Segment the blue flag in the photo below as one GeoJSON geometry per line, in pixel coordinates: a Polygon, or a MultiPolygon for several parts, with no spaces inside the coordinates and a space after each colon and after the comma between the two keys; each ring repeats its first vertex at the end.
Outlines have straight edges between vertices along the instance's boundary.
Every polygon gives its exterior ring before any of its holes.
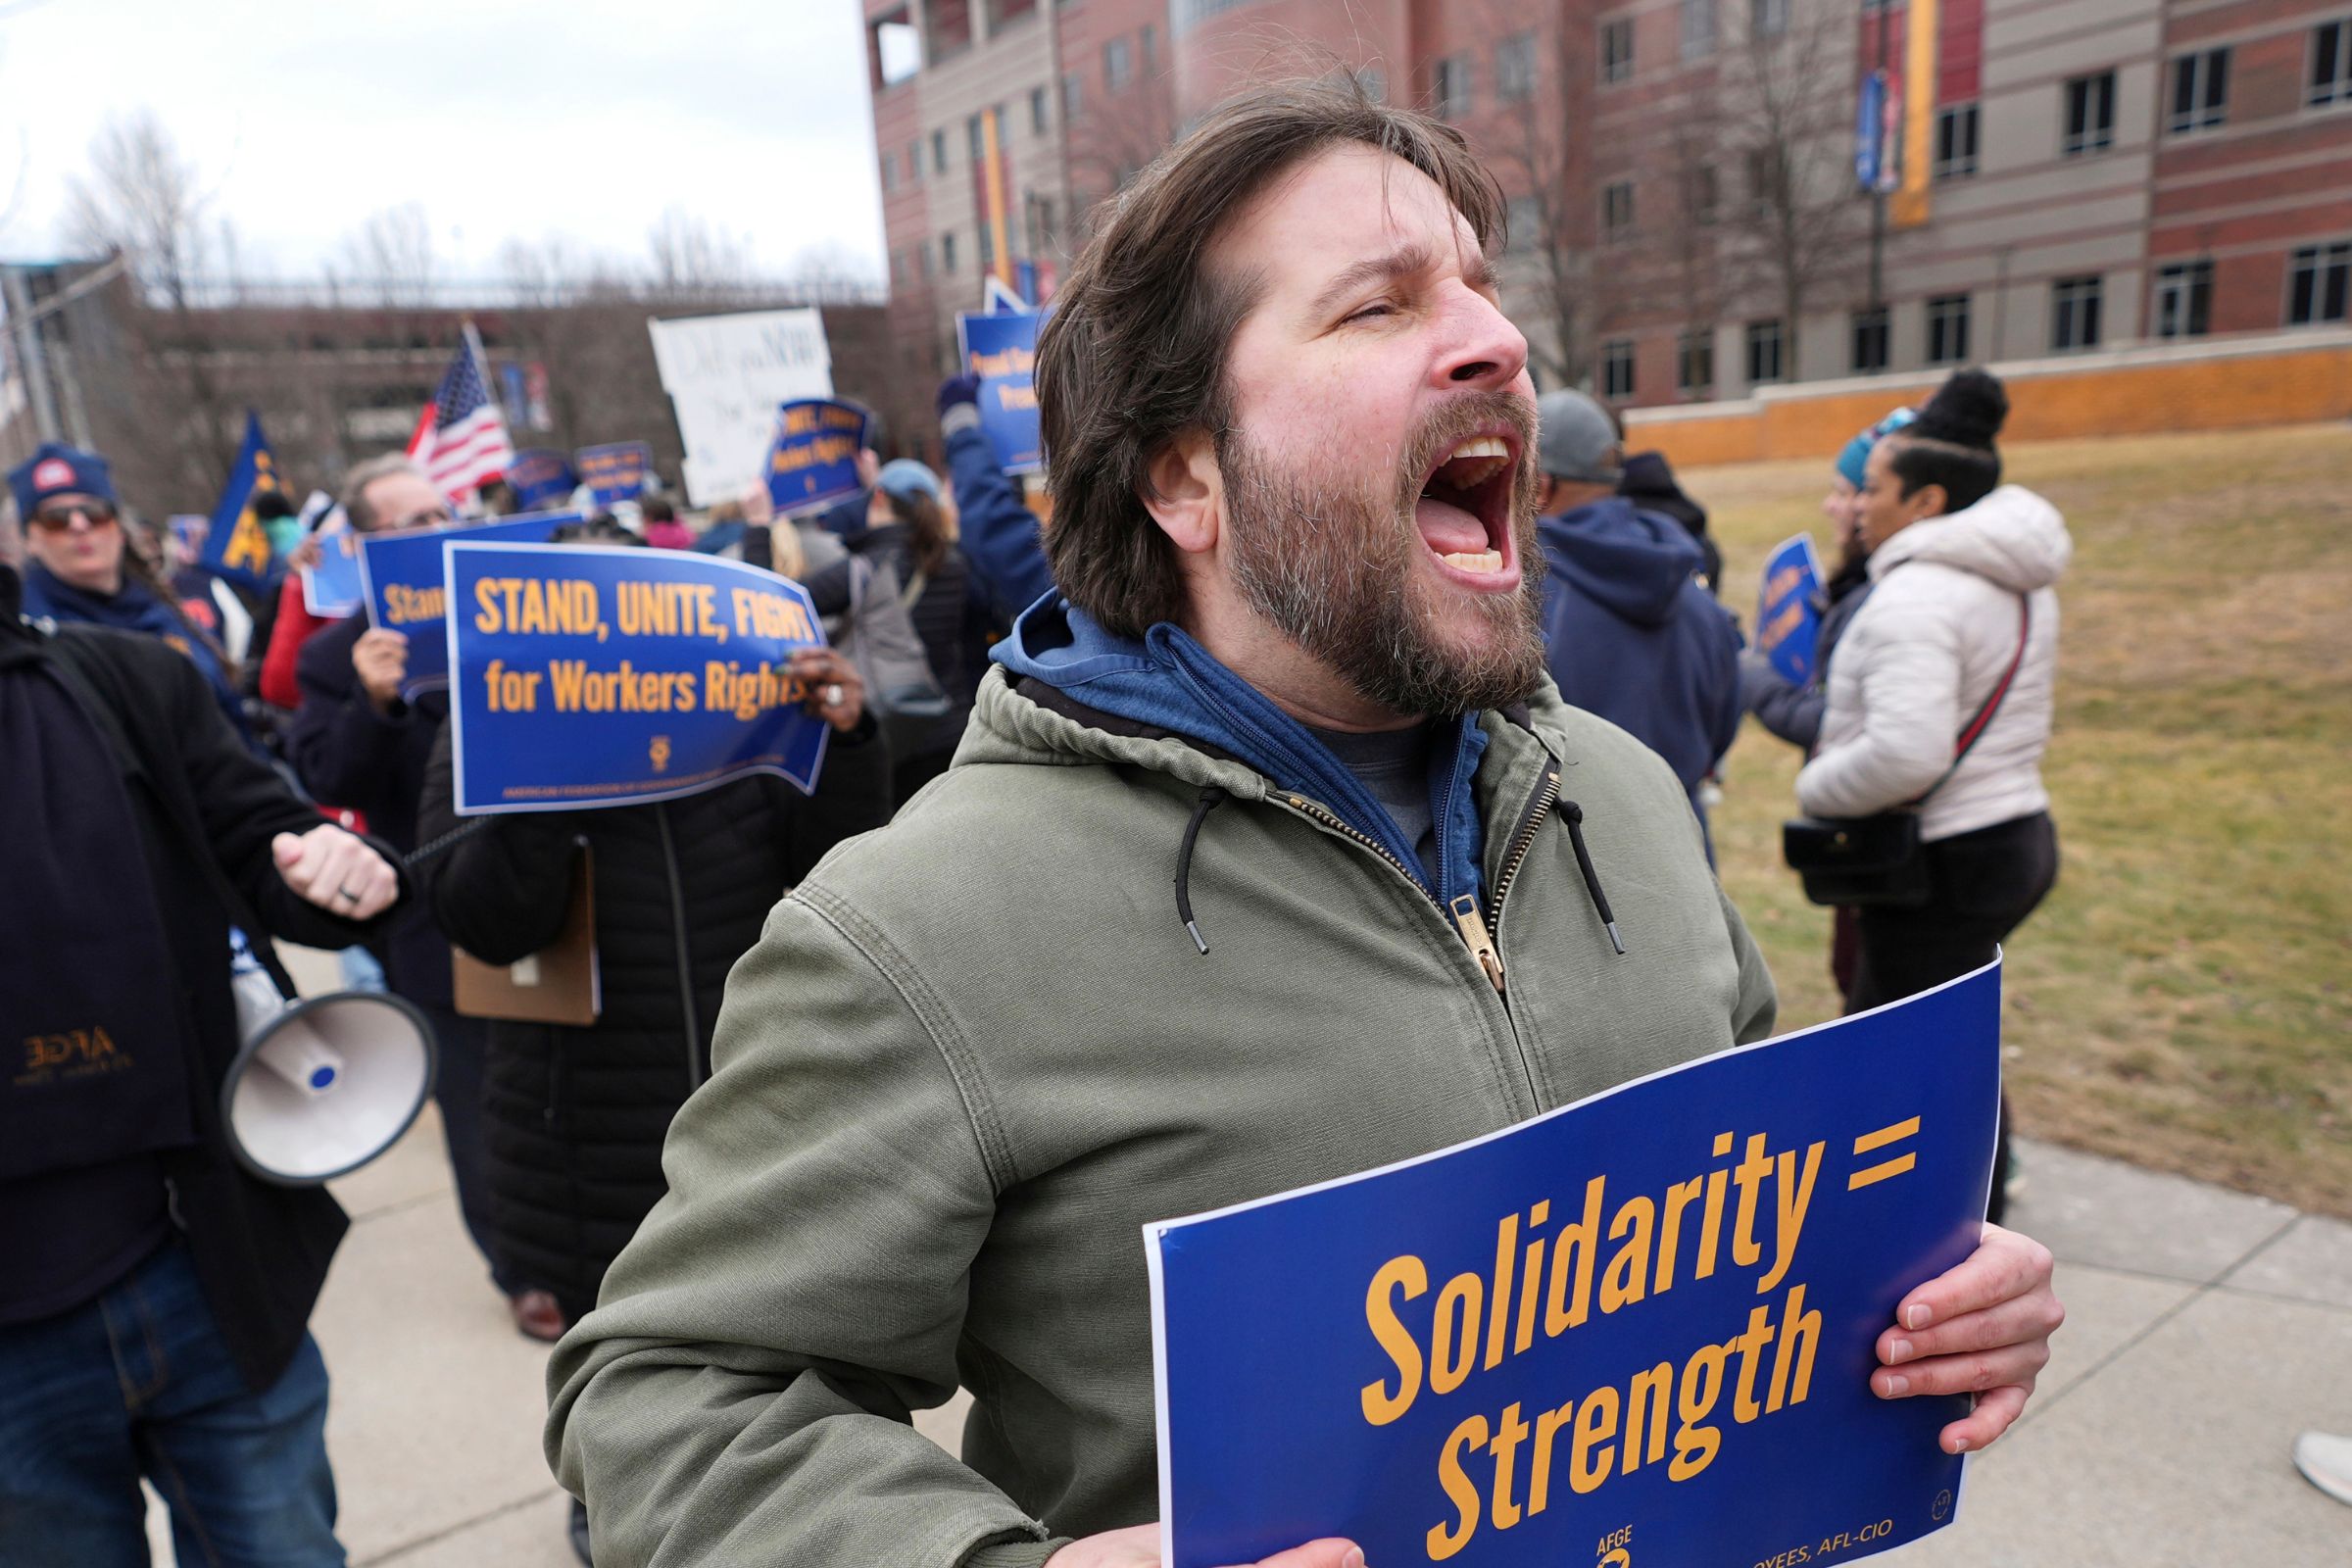
{"type": "MultiPolygon", "coordinates": [[[[505,478],[515,490],[518,504],[526,510],[539,510],[558,506],[567,501],[579,482],[570,462],[561,453],[544,449],[528,449],[517,453],[506,464],[505,478]]],[[[518,371],[518,367],[508,366],[504,368],[518,371]]]]}
{"type": "Polygon", "coordinates": [[[581,519],[577,512],[549,512],[444,529],[422,529],[391,534],[369,534],[361,538],[360,560],[368,615],[374,628],[401,631],[408,639],[407,666],[401,691],[404,698],[448,684],[445,586],[441,545],[451,540],[543,544],[558,526],[581,519]]]}
{"type": "Polygon", "coordinates": [[[767,458],[766,480],[771,502],[779,514],[791,514],[819,509],[861,490],[857,461],[867,440],[869,416],[862,407],[835,400],[804,399],[779,404],[776,432],[767,458]]]}
{"type": "Polygon", "coordinates": [[[1036,312],[957,316],[958,342],[965,367],[980,379],[978,404],[982,432],[987,436],[1000,467],[1006,473],[1031,473],[1043,467],[1042,445],[1033,377],[1035,346],[1042,316],[1036,312]]]}
{"type": "Polygon", "coordinates": [[[1813,681],[1820,613],[1816,601],[1823,579],[1811,537],[1800,533],[1775,548],[1765,564],[1757,613],[1756,647],[1766,656],[1774,669],[1792,685],[1804,687],[1813,681]]]}
{"type": "Polygon", "coordinates": [[[200,563],[219,575],[250,587],[265,588],[269,582],[274,555],[266,529],[254,513],[253,502],[262,493],[280,490],[272,460],[256,412],[249,411],[245,434],[227,483],[213,513],[200,563]]]}
{"type": "Polygon", "coordinates": [[[579,481],[590,487],[595,507],[602,509],[637,497],[644,491],[651,465],[651,447],[645,442],[626,442],[581,448],[576,454],[579,481]]]}
{"type": "Polygon", "coordinates": [[[1967,1396],[1882,1400],[1869,1386],[1878,1340],[1906,1293],[1965,1259],[1977,1244],[1990,1177],[1999,1081],[1999,963],[1899,1004],[1656,1074],[1475,1142],[1388,1168],[1203,1216],[1149,1225],[1166,1559],[1171,1568],[1245,1563],[1323,1536],[1352,1538],[1372,1564],[1450,1562],[1461,1568],[1843,1562],[1912,1541],[1954,1517],[1964,1462],[1939,1450],[1939,1429],[1968,1412],[1967,1396]]]}
{"type": "Polygon", "coordinates": [[[626,547],[541,547],[453,542],[445,544],[448,600],[458,608],[447,628],[457,811],[471,814],[622,806],[691,795],[760,771],[780,774],[806,793],[814,789],[831,726],[803,707],[808,692],[786,667],[795,650],[823,645],[823,630],[802,586],[760,568],[693,553],[626,547]]]}

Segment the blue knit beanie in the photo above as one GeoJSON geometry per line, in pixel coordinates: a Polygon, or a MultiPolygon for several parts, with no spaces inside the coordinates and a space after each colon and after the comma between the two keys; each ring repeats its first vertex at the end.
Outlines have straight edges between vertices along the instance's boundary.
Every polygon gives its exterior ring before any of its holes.
{"type": "Polygon", "coordinates": [[[98,456],[55,441],[43,443],[26,462],[7,474],[21,517],[29,518],[41,502],[54,495],[69,493],[85,494],[113,504],[117,499],[107,461],[98,456]]]}
{"type": "Polygon", "coordinates": [[[1863,487],[1868,457],[1880,439],[1910,424],[1917,417],[1913,410],[1902,406],[1848,441],[1835,462],[1835,471],[1858,490],[1863,487]]]}

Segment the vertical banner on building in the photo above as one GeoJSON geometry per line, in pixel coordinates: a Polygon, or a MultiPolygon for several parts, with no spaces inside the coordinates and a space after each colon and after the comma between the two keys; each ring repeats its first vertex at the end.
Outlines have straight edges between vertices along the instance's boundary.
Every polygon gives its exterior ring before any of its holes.
{"type": "Polygon", "coordinates": [[[1374,1565],[1447,1562],[1458,1568],[1846,1563],[1919,1539],[1956,1517],[1965,1460],[1940,1450],[1939,1430],[1971,1408],[1966,1394],[1885,1400],[1871,1389],[1879,1340],[1907,1293],[1966,1259],[1979,1242],[1991,1168],[1999,1079],[1999,961],[1904,1002],[1664,1071],[1474,1142],[1402,1163],[1211,1213],[1144,1226],[1152,1290],[1164,1561],[1172,1568],[1248,1563],[1319,1537],[1351,1538],[1374,1565]]]}
{"type": "Polygon", "coordinates": [[[1006,180],[997,110],[992,107],[981,111],[984,162],[984,192],[986,219],[991,239],[992,274],[1007,286],[1011,286],[1013,275],[1006,231],[1006,180]]]}
{"type": "MultiPolygon", "coordinates": [[[[1888,200],[1888,220],[1896,229],[1925,225],[1931,220],[1931,183],[1935,154],[1935,126],[1937,93],[1937,43],[1939,0],[1909,0],[1905,23],[1900,182],[1888,200]]],[[[1884,12],[1879,24],[1886,24],[1884,12]]]]}
{"type": "Polygon", "coordinates": [[[958,341],[964,364],[980,380],[978,407],[982,427],[1000,466],[1006,473],[1031,473],[1043,468],[1042,442],[1033,376],[1036,340],[1042,318],[1038,313],[1004,313],[957,316],[958,341]]]}

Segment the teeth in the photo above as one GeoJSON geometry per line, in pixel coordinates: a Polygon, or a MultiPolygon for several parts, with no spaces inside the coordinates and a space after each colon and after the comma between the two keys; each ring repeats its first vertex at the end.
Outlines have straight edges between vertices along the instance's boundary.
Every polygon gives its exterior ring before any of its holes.
{"type": "Polygon", "coordinates": [[[1475,458],[1479,457],[1507,458],[1509,450],[1501,440],[1492,437],[1473,438],[1456,448],[1452,454],[1453,459],[1475,458]]]}
{"type": "Polygon", "coordinates": [[[1444,562],[1464,571],[1490,574],[1499,572],[1503,566],[1500,551],[1489,550],[1481,552],[1448,553],[1441,557],[1444,562]]]}

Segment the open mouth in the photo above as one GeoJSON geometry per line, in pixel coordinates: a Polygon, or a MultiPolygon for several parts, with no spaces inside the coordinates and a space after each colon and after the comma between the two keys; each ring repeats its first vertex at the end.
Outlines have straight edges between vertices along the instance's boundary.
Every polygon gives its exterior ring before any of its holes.
{"type": "Polygon", "coordinates": [[[1422,540],[1441,564],[1480,587],[1504,587],[1516,572],[1510,514],[1517,460],[1511,441],[1501,433],[1484,432],[1465,437],[1443,456],[1425,477],[1414,508],[1414,520],[1422,540]]]}

